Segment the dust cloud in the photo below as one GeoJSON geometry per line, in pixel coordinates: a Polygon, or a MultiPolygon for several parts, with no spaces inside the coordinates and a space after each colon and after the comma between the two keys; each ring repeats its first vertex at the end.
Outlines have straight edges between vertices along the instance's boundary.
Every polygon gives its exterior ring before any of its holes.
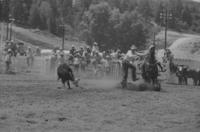
{"type": "MultiPolygon", "coordinates": [[[[88,71],[84,72],[79,71],[78,73],[73,70],[74,72],[75,78],[81,79],[80,80],[79,85],[80,87],[84,87],[86,89],[105,89],[122,88],[120,83],[122,78],[122,75],[120,78],[116,79],[115,79],[111,76],[95,77],[91,71],[89,73],[88,71]]],[[[44,59],[39,59],[35,61],[34,60],[34,64],[31,70],[32,70],[31,73],[36,75],[39,79],[44,80],[53,81],[59,85],[62,83],[60,82],[58,82],[57,77],[56,69],[51,70],[50,68],[50,64],[44,59]]],[[[135,82],[129,81],[128,82],[127,87],[126,89],[128,90],[139,91],[154,90],[154,87],[151,85],[147,83],[145,83],[141,78],[140,80],[135,82]]]]}

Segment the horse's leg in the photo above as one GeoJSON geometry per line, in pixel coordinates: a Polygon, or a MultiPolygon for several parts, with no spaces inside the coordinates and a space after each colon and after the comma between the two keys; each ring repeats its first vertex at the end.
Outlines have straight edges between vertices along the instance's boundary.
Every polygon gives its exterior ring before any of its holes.
{"type": "Polygon", "coordinates": [[[154,78],[153,83],[154,81],[154,85],[152,86],[154,86],[153,89],[155,91],[160,91],[161,89],[161,85],[157,78],[158,77],[154,78]]]}
{"type": "Polygon", "coordinates": [[[66,80],[62,79],[63,88],[65,88],[65,81],[66,80]]]}
{"type": "Polygon", "coordinates": [[[145,67],[145,63],[144,63],[142,64],[141,65],[142,78],[144,79],[145,83],[146,82],[148,81],[147,76],[146,68],[145,67]]]}
{"type": "Polygon", "coordinates": [[[188,81],[187,77],[184,77],[185,84],[188,85],[188,81]]]}
{"type": "Polygon", "coordinates": [[[153,85],[155,85],[159,82],[158,81],[156,76],[154,79],[153,77],[153,85]]]}
{"type": "Polygon", "coordinates": [[[183,78],[179,77],[178,78],[179,85],[182,85],[182,79],[183,78]]]}
{"type": "Polygon", "coordinates": [[[70,81],[68,80],[67,80],[68,89],[71,89],[70,85],[70,81]]]}
{"type": "Polygon", "coordinates": [[[196,86],[197,86],[197,79],[195,78],[193,78],[193,85],[196,86]]]}

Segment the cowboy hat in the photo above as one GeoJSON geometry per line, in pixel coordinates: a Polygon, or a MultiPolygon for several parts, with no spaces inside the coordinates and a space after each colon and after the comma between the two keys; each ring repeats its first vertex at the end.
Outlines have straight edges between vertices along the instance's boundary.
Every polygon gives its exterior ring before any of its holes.
{"type": "Polygon", "coordinates": [[[136,50],[138,48],[134,45],[132,45],[131,48],[131,50],[136,50]]]}
{"type": "Polygon", "coordinates": [[[155,46],[155,45],[150,45],[149,50],[156,47],[155,46]]]}
{"type": "Polygon", "coordinates": [[[8,52],[12,52],[12,50],[10,49],[8,49],[8,52]]]}
{"type": "Polygon", "coordinates": [[[94,42],[94,45],[98,45],[98,43],[96,42],[94,42]]]}

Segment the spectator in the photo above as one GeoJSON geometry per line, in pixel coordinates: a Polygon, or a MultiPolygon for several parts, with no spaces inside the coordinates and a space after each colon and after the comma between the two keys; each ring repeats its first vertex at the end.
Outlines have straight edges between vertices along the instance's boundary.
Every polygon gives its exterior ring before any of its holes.
{"type": "Polygon", "coordinates": [[[56,51],[57,50],[53,50],[52,54],[50,58],[50,71],[51,73],[55,73],[56,69],[57,56],[56,51]]]}
{"type": "Polygon", "coordinates": [[[175,76],[172,71],[173,71],[174,61],[173,63],[174,59],[174,56],[170,50],[171,49],[166,49],[165,54],[166,65],[167,73],[166,71],[167,75],[166,77],[169,84],[170,83],[174,83],[175,77],[175,76]]]}
{"type": "Polygon", "coordinates": [[[72,48],[70,49],[70,53],[73,57],[75,55],[76,51],[76,49],[74,45],[72,45],[72,48]]]}
{"type": "Polygon", "coordinates": [[[79,54],[77,53],[74,57],[74,67],[76,72],[78,73],[79,72],[80,58],[79,54]]]}
{"type": "Polygon", "coordinates": [[[84,53],[84,49],[83,46],[81,46],[79,52],[79,53],[82,57],[84,53]]]}
{"type": "Polygon", "coordinates": [[[65,63],[65,58],[63,53],[60,53],[60,57],[58,59],[58,65],[60,65],[65,63]]]}
{"type": "Polygon", "coordinates": [[[39,47],[37,47],[36,50],[36,54],[37,56],[41,56],[41,51],[39,47]]]}
{"type": "Polygon", "coordinates": [[[6,73],[12,72],[11,71],[11,67],[10,67],[12,63],[11,56],[12,58],[12,50],[10,49],[9,48],[5,56],[6,69],[6,73]]]}
{"type": "Polygon", "coordinates": [[[97,43],[95,41],[92,48],[92,51],[91,56],[95,56],[96,53],[99,53],[99,47],[97,43]]]}
{"type": "Polygon", "coordinates": [[[27,64],[28,68],[27,72],[30,72],[31,67],[32,69],[34,58],[34,54],[31,48],[32,47],[28,47],[27,54],[27,64]]]}

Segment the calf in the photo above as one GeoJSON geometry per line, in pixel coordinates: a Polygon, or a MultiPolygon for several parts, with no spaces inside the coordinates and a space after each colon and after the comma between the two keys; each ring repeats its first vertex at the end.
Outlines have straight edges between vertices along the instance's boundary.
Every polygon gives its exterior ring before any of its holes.
{"type": "Polygon", "coordinates": [[[193,84],[196,86],[199,85],[199,81],[200,73],[198,70],[190,69],[188,69],[187,72],[187,78],[191,78],[193,80],[193,84]]]}
{"type": "Polygon", "coordinates": [[[179,84],[186,84],[187,86],[188,82],[188,79],[192,78],[191,79],[193,80],[193,84],[196,86],[197,85],[199,85],[200,76],[200,72],[198,70],[190,69],[189,68],[182,65],[180,65],[177,67],[177,71],[176,74],[178,78],[179,82],[179,84]]]}
{"type": "Polygon", "coordinates": [[[78,85],[79,79],[75,79],[73,73],[72,69],[66,64],[61,64],[57,69],[58,80],[62,79],[61,80],[63,85],[65,88],[65,84],[67,81],[68,88],[71,89],[70,85],[70,81],[72,81],[75,86],[78,87],[78,85]]]}
{"type": "Polygon", "coordinates": [[[176,69],[176,76],[178,77],[178,81],[179,85],[185,84],[186,86],[187,84],[187,68],[183,65],[178,65],[176,69]]]}

